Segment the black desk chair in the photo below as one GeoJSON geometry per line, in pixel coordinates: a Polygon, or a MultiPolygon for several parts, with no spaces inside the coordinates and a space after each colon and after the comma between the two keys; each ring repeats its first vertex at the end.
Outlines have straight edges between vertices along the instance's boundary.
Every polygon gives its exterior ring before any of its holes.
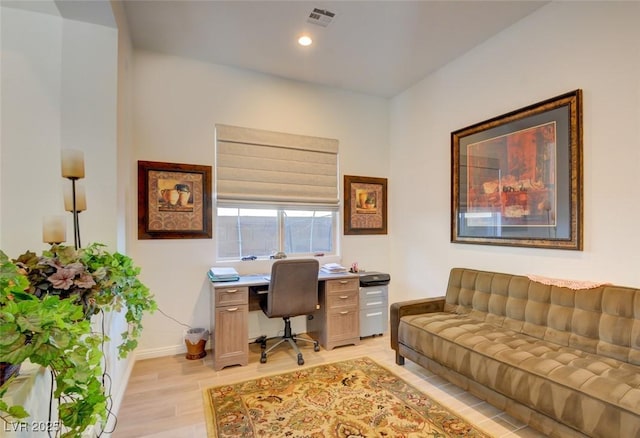
{"type": "Polygon", "coordinates": [[[319,342],[292,335],[290,317],[302,315],[308,315],[314,312],[318,303],[318,285],[319,263],[314,259],[299,259],[297,260],[278,260],[273,263],[267,297],[261,304],[263,312],[270,318],[282,317],[285,323],[284,334],[276,344],[266,350],[266,339],[261,343],[262,351],[260,362],[265,364],[267,360],[267,354],[284,342],[288,342],[297,353],[298,365],[304,364],[303,356],[296,344],[297,340],[314,344],[314,351],[319,351],[319,342]]]}

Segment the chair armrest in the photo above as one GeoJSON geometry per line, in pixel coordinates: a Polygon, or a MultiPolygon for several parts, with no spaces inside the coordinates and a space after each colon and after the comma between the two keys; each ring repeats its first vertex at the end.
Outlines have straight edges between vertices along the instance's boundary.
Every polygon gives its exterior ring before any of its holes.
{"type": "Polygon", "coordinates": [[[437,297],[393,303],[390,308],[390,323],[391,339],[390,337],[391,347],[398,352],[398,336],[399,322],[402,317],[408,315],[412,315],[426,313],[440,312],[444,311],[445,297],[441,296],[442,297],[437,297]]]}

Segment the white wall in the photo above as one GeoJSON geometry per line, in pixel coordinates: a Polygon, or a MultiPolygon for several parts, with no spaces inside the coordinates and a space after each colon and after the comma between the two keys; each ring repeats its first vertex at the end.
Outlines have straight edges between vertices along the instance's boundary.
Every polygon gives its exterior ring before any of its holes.
{"type": "Polygon", "coordinates": [[[133,157],[133,122],[132,118],[133,102],[133,49],[123,3],[119,1],[111,2],[118,29],[118,47],[117,51],[118,61],[117,128],[117,188],[116,192],[117,216],[117,247],[120,252],[127,253],[127,243],[130,232],[128,226],[132,225],[135,231],[135,223],[127,222],[127,217],[135,217],[137,213],[137,204],[130,202],[138,198],[131,182],[135,182],[137,177],[137,169],[136,162],[133,157]]]}
{"type": "MultiPolygon", "coordinates": [[[[72,20],[64,20],[62,41],[61,102],[61,147],[84,150],[86,179],[80,181],[86,188],[87,210],[80,215],[80,227],[83,247],[92,242],[100,242],[115,250],[117,239],[117,217],[118,193],[116,189],[118,183],[117,152],[117,94],[118,42],[116,29],[72,20]]],[[[60,159],[50,162],[53,167],[60,159]]]]}
{"type": "Polygon", "coordinates": [[[63,19],[58,16],[3,7],[2,24],[2,221],[2,249],[10,256],[16,256],[28,249],[38,251],[47,247],[42,242],[42,219],[44,215],[59,214],[67,216],[67,243],[73,245],[72,215],[64,212],[63,187],[71,183],[60,176],[60,155],[62,147],[84,150],[86,179],[80,181],[86,188],[88,210],[79,215],[83,246],[92,241],[100,241],[113,248],[116,238],[115,210],[116,206],[116,139],[117,33],[116,29],[63,19]]]}
{"type": "MultiPolygon", "coordinates": [[[[61,125],[61,78],[62,22],[58,17],[2,7],[1,47],[2,53],[2,84],[1,153],[2,157],[0,202],[2,206],[2,223],[0,247],[10,257],[16,257],[28,249],[38,251],[46,247],[42,242],[43,215],[64,214],[63,193],[63,181],[60,175],[61,125]]],[[[68,236],[73,236],[72,231],[67,230],[68,236]]]]}
{"type": "Polygon", "coordinates": [[[392,100],[391,109],[391,271],[393,276],[391,301],[444,294],[449,270],[457,266],[521,274],[535,274],[563,278],[603,281],[636,287],[640,286],[638,221],[640,205],[636,190],[640,164],[640,27],[640,2],[553,2],[428,77],[392,100]],[[584,157],[584,251],[550,250],[450,243],[450,132],[577,88],[583,89],[584,157]]]}
{"type": "MultiPolygon", "coordinates": [[[[233,68],[147,52],[135,52],[133,124],[136,160],[214,165],[214,125],[218,123],[305,135],[335,138],[340,142],[340,174],[388,177],[388,100],[329,88],[315,86],[233,68]]],[[[206,272],[215,262],[215,239],[157,240],[137,240],[136,227],[131,225],[130,247],[135,260],[141,265],[143,279],[156,296],[160,309],[192,327],[210,327],[210,292],[206,272]]],[[[184,351],[183,327],[157,313],[145,321],[145,328],[137,357],[147,357],[184,351]]],[[[389,236],[349,236],[343,238],[342,253],[345,265],[355,261],[370,269],[386,270],[389,266],[388,249],[389,236]]],[[[268,321],[260,312],[251,312],[250,337],[258,336],[275,327],[281,328],[281,321],[268,321]]],[[[244,264],[237,268],[242,272],[247,272],[257,265],[244,264]]],[[[136,215],[128,218],[135,223],[136,215]]]]}

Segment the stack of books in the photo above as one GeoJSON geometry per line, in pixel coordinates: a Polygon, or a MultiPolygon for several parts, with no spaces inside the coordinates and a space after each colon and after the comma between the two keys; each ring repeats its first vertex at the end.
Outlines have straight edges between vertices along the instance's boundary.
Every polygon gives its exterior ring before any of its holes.
{"type": "Polygon", "coordinates": [[[209,271],[208,270],[208,275],[211,281],[217,282],[232,281],[236,281],[239,279],[239,275],[237,271],[232,267],[211,267],[209,271]]]}
{"type": "Polygon", "coordinates": [[[344,267],[337,263],[327,263],[329,264],[324,264],[320,269],[321,272],[328,273],[346,273],[348,270],[344,267]]]}

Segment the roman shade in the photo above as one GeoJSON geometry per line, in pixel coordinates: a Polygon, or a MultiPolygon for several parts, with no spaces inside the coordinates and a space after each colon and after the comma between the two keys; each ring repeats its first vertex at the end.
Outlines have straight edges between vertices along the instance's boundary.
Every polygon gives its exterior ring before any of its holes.
{"type": "Polygon", "coordinates": [[[217,200],[223,203],[239,203],[294,204],[331,207],[336,209],[339,204],[338,179],[338,140],[325,138],[298,135],[225,125],[216,124],[216,192],[217,200]]]}

